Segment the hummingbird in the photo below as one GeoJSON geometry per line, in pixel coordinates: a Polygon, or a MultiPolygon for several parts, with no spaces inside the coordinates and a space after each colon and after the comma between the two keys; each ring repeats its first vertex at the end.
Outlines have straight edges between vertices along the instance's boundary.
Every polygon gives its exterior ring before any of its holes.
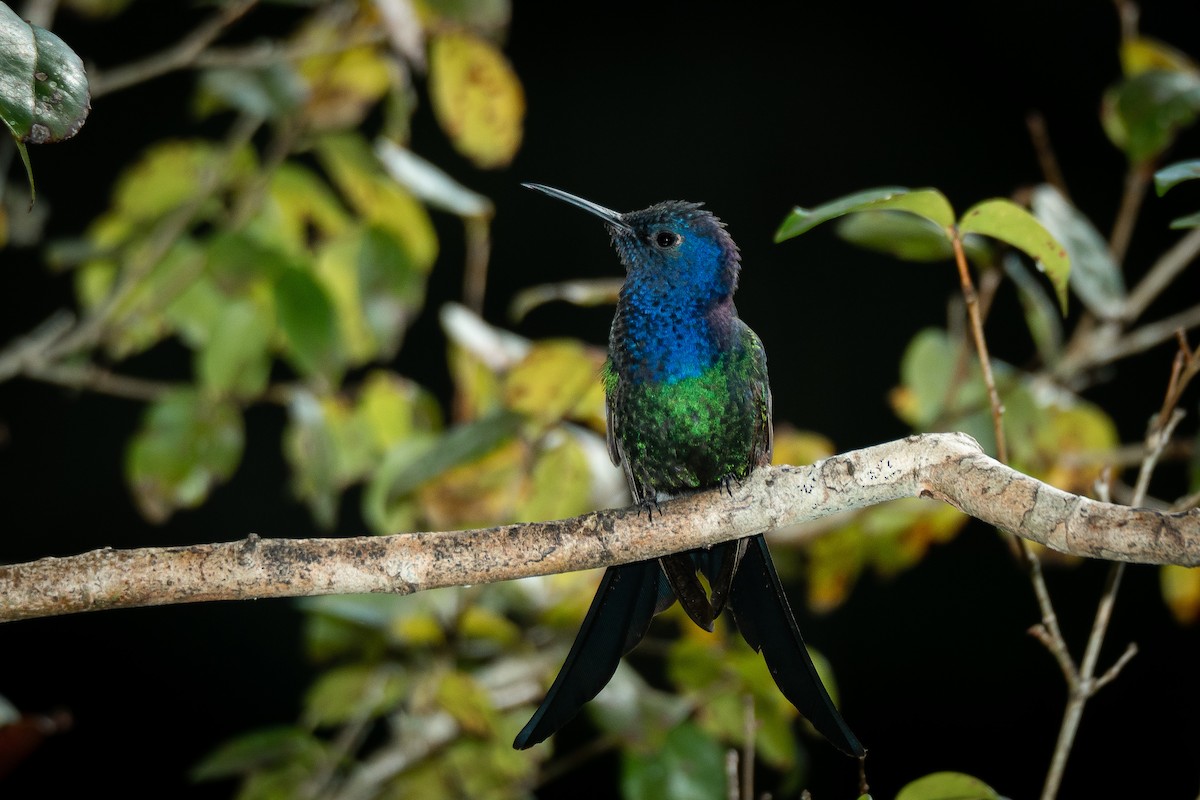
{"type": "MultiPolygon", "coordinates": [[[[623,214],[545,184],[522,184],[588,212],[604,221],[626,274],[610,330],[608,358],[601,373],[605,389],[608,451],[613,463],[622,466],[635,503],[652,515],[660,501],[688,492],[731,485],[746,478],[754,468],[770,464],[773,443],[772,406],[764,348],[758,336],[738,317],[733,299],[740,273],[740,252],[722,222],[698,203],[670,201],[623,214]]],[[[762,534],[734,541],[607,569],[563,666],[538,709],[513,742],[516,749],[528,749],[557,731],[608,683],[622,658],[643,639],[653,617],[679,600],[686,614],[701,627],[712,632],[714,620],[728,607],[744,640],[762,655],[781,692],[838,750],[861,757],[866,751],[844,721],[822,683],[804,644],[762,534]],[[698,574],[705,576],[710,588],[707,594],[698,574]]]]}

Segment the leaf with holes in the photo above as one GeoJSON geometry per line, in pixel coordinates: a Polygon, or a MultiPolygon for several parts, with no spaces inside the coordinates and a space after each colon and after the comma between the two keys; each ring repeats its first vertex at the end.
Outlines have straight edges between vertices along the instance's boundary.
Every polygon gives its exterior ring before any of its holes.
{"type": "Polygon", "coordinates": [[[5,4],[0,2],[0,118],[13,136],[29,177],[31,193],[33,189],[33,177],[25,145],[57,142],[74,136],[83,125],[91,108],[87,77],[81,59],[54,33],[24,21],[5,4]]]}
{"type": "Polygon", "coordinates": [[[1037,261],[1055,288],[1062,312],[1067,313],[1067,291],[1071,262],[1066,250],[1028,211],[1006,199],[994,199],[981,202],[966,211],[958,223],[959,234],[977,233],[1000,240],[1020,250],[1037,261]]]}

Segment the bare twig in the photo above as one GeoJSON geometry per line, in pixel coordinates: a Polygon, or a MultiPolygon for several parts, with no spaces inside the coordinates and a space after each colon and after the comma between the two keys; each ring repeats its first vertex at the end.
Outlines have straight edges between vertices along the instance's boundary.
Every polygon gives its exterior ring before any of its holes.
{"type": "Polygon", "coordinates": [[[86,390],[121,398],[149,402],[160,399],[166,392],[192,384],[166,382],[116,374],[91,364],[69,364],[56,363],[29,365],[23,373],[28,377],[48,383],[75,389],[86,390]]]}
{"type": "Polygon", "coordinates": [[[358,29],[334,42],[320,41],[304,41],[292,43],[282,43],[274,41],[265,41],[243,46],[210,47],[197,55],[185,68],[230,68],[255,69],[296,62],[323,55],[334,55],[361,47],[380,43],[386,40],[386,33],[378,28],[358,29]]]}
{"type": "MultiPolygon", "coordinates": [[[[1057,741],[1041,796],[1042,800],[1053,800],[1057,795],[1087,702],[1105,685],[1115,679],[1123,667],[1137,652],[1134,644],[1129,645],[1120,659],[1097,680],[1095,673],[1100,653],[1125,568],[1125,563],[1111,564],[1079,669],[1066,670],[1069,694],[1057,741]]],[[[1172,373],[1163,413],[1168,415],[1156,418],[1146,436],[1145,454],[1134,490],[1133,505],[1139,505],[1146,496],[1150,478],[1164,447],[1184,414],[1173,406],[1182,387],[1180,377],[1183,369],[1177,360],[1172,373]]]]}
{"type": "Polygon", "coordinates": [[[1029,134],[1044,180],[1049,184],[1055,187],[1062,196],[1070,201],[1070,195],[1047,129],[1044,116],[1039,112],[1031,112],[1026,117],[1026,123],[1029,134]]]}
{"type": "Polygon", "coordinates": [[[1132,164],[1127,172],[1123,193],[1109,242],[1109,249],[1116,263],[1121,264],[1124,260],[1142,202],[1153,177],[1153,165],[1149,163],[1132,164]]]}
{"type": "Polygon", "coordinates": [[[189,66],[231,25],[244,16],[259,0],[234,0],[206,21],[198,26],[187,36],[170,47],[144,59],[103,72],[93,71],[89,81],[91,94],[94,99],[164,75],[189,66]]]}
{"type": "Polygon", "coordinates": [[[490,256],[490,217],[463,217],[466,251],[463,293],[463,304],[477,314],[482,314],[486,288],[488,264],[490,256]]]}
{"type": "Polygon", "coordinates": [[[1003,426],[1003,409],[992,372],[988,350],[982,327],[982,321],[978,299],[970,274],[961,238],[955,230],[952,240],[963,295],[966,303],[974,340],[991,406],[998,461],[1007,463],[1007,446],[1003,426]]]}
{"type": "Polygon", "coordinates": [[[1121,313],[1122,319],[1130,321],[1140,316],[1146,309],[1200,253],[1200,228],[1193,228],[1183,236],[1155,262],[1135,288],[1129,293],[1121,313]]]}
{"type": "Polygon", "coordinates": [[[1066,493],[1007,467],[983,454],[974,440],[963,434],[925,434],[836,456],[806,467],[764,467],[728,493],[721,488],[662,503],[661,514],[650,520],[635,507],[595,512],[568,520],[518,524],[478,530],[339,539],[286,540],[250,538],[238,542],[124,551],[108,550],[0,567],[0,621],[102,609],[187,602],[368,592],[411,593],[437,587],[487,583],[644,560],[773,530],[829,514],[911,496],[942,500],[986,522],[1057,550],[1083,556],[1147,563],[1200,564],[1200,510],[1172,513],[1113,505],[1066,493]]]}

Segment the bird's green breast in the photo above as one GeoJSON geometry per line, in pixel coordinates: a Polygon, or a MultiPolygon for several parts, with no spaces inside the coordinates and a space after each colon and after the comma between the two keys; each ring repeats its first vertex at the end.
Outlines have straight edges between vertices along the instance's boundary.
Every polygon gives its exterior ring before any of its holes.
{"type": "Polygon", "coordinates": [[[611,402],[617,403],[620,423],[615,433],[629,473],[646,499],[653,499],[658,492],[672,492],[712,486],[728,479],[743,479],[750,470],[754,445],[753,437],[763,410],[755,390],[753,364],[743,351],[723,354],[700,374],[670,382],[621,383],[618,376],[610,374],[607,385],[611,402]]]}

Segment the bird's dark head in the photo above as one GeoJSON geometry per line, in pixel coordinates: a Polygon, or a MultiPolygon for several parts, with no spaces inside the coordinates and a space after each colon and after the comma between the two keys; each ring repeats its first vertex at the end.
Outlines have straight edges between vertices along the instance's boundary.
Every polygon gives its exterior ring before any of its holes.
{"type": "Polygon", "coordinates": [[[537,184],[523,184],[599,216],[608,226],[615,247],[631,281],[668,291],[693,293],[714,299],[732,294],[736,287],[740,265],[737,247],[719,219],[696,203],[669,200],[638,211],[620,213],[562,191],[537,184]]]}

